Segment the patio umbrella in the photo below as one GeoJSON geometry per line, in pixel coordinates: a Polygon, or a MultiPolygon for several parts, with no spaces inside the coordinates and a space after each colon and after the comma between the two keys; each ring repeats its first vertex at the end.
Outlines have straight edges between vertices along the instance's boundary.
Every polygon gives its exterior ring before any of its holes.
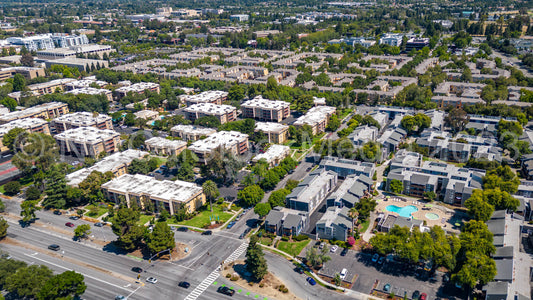
{"type": "Polygon", "coordinates": [[[456,221],[455,226],[460,226],[461,225],[458,221],[457,223],[456,221]]]}
{"type": "Polygon", "coordinates": [[[425,207],[426,207],[430,208],[434,206],[431,204],[426,204],[425,207]]]}

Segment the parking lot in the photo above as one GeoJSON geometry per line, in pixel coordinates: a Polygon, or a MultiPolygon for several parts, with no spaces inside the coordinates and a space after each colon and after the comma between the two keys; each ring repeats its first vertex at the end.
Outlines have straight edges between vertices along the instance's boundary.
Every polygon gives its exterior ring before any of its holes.
{"type": "MultiPolygon", "coordinates": [[[[353,290],[365,293],[371,293],[376,283],[377,283],[376,289],[383,291],[383,287],[387,284],[391,284],[388,293],[392,292],[396,295],[402,296],[406,295],[409,300],[417,289],[421,293],[426,293],[429,299],[443,298],[443,299],[455,297],[461,300],[467,296],[463,291],[457,288],[451,283],[443,283],[443,273],[437,271],[431,280],[427,272],[422,272],[413,265],[394,262],[388,262],[384,261],[381,265],[377,262],[372,262],[372,254],[349,250],[345,256],[341,256],[342,248],[340,248],[334,253],[328,252],[331,260],[324,264],[319,273],[327,276],[334,277],[336,273],[340,273],[343,268],[347,268],[347,273],[346,280],[349,281],[357,275],[357,278],[352,288],[353,290]]],[[[311,246],[316,243],[310,243],[311,246]]]]}

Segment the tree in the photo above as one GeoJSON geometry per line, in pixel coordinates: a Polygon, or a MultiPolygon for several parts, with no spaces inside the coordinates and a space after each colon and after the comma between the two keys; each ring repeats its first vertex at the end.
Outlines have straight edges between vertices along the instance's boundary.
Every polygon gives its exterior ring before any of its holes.
{"type": "Polygon", "coordinates": [[[53,272],[48,267],[41,265],[29,265],[31,266],[19,268],[15,273],[6,279],[4,288],[9,292],[16,293],[20,298],[33,297],[37,295],[48,280],[53,277],[53,272]]]}
{"type": "Polygon", "coordinates": [[[294,105],[296,106],[296,110],[302,113],[306,113],[314,104],[314,100],[312,95],[307,94],[303,94],[299,96],[294,100],[294,105]]]}
{"type": "Polygon", "coordinates": [[[333,282],[334,280],[334,284],[337,286],[341,286],[339,285],[343,282],[342,281],[341,277],[339,273],[336,273],[333,282]]]}
{"type": "Polygon", "coordinates": [[[127,113],[125,117],[124,118],[124,125],[129,126],[134,126],[135,124],[135,115],[132,113],[127,113]]]}
{"type": "Polygon", "coordinates": [[[24,66],[29,67],[33,67],[34,65],[34,61],[33,57],[30,53],[26,53],[21,55],[20,63],[24,66]]]}
{"type": "Polygon", "coordinates": [[[6,147],[7,147],[12,151],[22,142],[24,141],[28,134],[26,130],[22,128],[17,127],[10,130],[3,136],[2,140],[2,144],[6,147]],[[17,143],[17,145],[14,144],[17,143]]]}
{"type": "Polygon", "coordinates": [[[81,224],[83,225],[78,225],[74,230],[74,237],[78,239],[86,239],[91,233],[91,228],[89,224],[81,224]]]}
{"type": "Polygon", "coordinates": [[[12,259],[2,258],[0,258],[0,285],[1,287],[5,287],[6,280],[10,277],[19,269],[28,266],[25,262],[12,259]]]}
{"type": "Polygon", "coordinates": [[[37,300],[71,299],[75,298],[74,297],[82,295],[85,291],[87,287],[84,281],[84,276],[74,271],[66,271],[62,273],[54,276],[45,282],[37,296],[37,300]]]}
{"type": "Polygon", "coordinates": [[[6,220],[2,217],[0,217],[0,240],[6,237],[7,235],[7,230],[9,226],[6,220]]]}
{"type": "Polygon", "coordinates": [[[173,250],[175,247],[174,233],[167,224],[165,221],[156,223],[152,232],[148,235],[146,244],[149,250],[154,254],[168,249],[173,250]]]}
{"type": "Polygon", "coordinates": [[[389,187],[390,187],[390,191],[396,194],[401,194],[403,191],[403,182],[399,180],[395,179],[391,179],[389,187]]]}
{"type": "Polygon", "coordinates": [[[26,81],[24,77],[24,76],[19,73],[18,73],[14,75],[13,82],[13,90],[16,91],[24,91],[26,87],[26,81]]]}
{"type": "Polygon", "coordinates": [[[476,220],[485,222],[490,219],[494,211],[494,206],[488,203],[484,200],[482,194],[484,193],[480,190],[474,190],[474,191],[471,197],[465,201],[464,206],[469,209],[469,214],[476,220]]]}
{"type": "Polygon", "coordinates": [[[236,84],[238,85],[234,85],[229,89],[228,94],[228,100],[232,101],[239,102],[244,99],[245,93],[245,92],[244,88],[240,85],[236,84]]]}
{"type": "Polygon", "coordinates": [[[457,273],[452,278],[459,282],[472,288],[479,284],[484,285],[494,279],[497,273],[495,261],[486,255],[474,252],[468,252],[466,262],[457,273]]]}
{"type": "Polygon", "coordinates": [[[334,132],[340,127],[341,123],[336,114],[333,114],[330,118],[327,126],[327,130],[334,132]]]}
{"type": "Polygon", "coordinates": [[[436,195],[435,192],[431,191],[427,192],[424,192],[423,196],[429,200],[430,202],[435,200],[436,199],[436,195]]]}
{"type": "Polygon", "coordinates": [[[270,212],[271,208],[270,204],[268,203],[259,203],[255,206],[254,211],[255,213],[259,215],[260,218],[262,218],[268,214],[270,212]]]}
{"type": "Polygon", "coordinates": [[[13,196],[19,193],[21,189],[21,184],[17,181],[10,181],[4,185],[4,190],[6,195],[11,196],[13,196]]]}
{"type": "Polygon", "coordinates": [[[122,207],[117,210],[113,219],[112,228],[114,234],[118,236],[117,242],[120,247],[125,250],[128,251],[134,250],[140,243],[144,235],[145,229],[136,223],[140,220],[140,215],[139,211],[134,209],[125,207],[122,207]]]}
{"type": "Polygon", "coordinates": [[[211,180],[207,180],[207,181],[203,183],[202,187],[203,191],[210,203],[211,214],[213,211],[212,201],[217,198],[220,194],[220,193],[217,187],[216,183],[211,180]]]}
{"type": "Polygon", "coordinates": [[[65,175],[59,168],[54,168],[47,176],[45,184],[45,192],[47,196],[43,201],[42,204],[45,208],[64,208],[70,205],[72,203],[67,203],[68,198],[67,193],[68,188],[66,184],[66,180],[65,175]]]}
{"type": "Polygon", "coordinates": [[[36,200],[40,199],[41,195],[41,191],[36,187],[33,185],[26,189],[25,194],[26,200],[36,200]]]}
{"type": "Polygon", "coordinates": [[[247,206],[250,207],[255,205],[261,201],[264,195],[264,191],[257,185],[252,185],[247,187],[246,187],[240,191],[238,193],[237,197],[239,201],[242,201],[243,206],[247,206]]]}
{"type": "Polygon", "coordinates": [[[268,202],[272,208],[277,206],[284,207],[285,207],[285,202],[286,196],[291,193],[288,189],[284,188],[283,189],[277,190],[272,192],[269,197],[268,202]]]}
{"type": "Polygon", "coordinates": [[[451,127],[453,133],[455,134],[465,129],[467,123],[468,123],[470,118],[466,112],[461,108],[454,108],[449,111],[449,112],[445,119],[446,123],[451,127]]]}
{"type": "Polygon", "coordinates": [[[491,170],[487,171],[486,175],[483,179],[483,187],[485,190],[490,189],[494,189],[498,188],[510,194],[514,194],[517,192],[520,181],[515,172],[508,166],[499,166],[498,168],[491,170]]]}
{"type": "Polygon", "coordinates": [[[268,266],[261,247],[257,243],[259,238],[255,235],[251,235],[250,242],[247,249],[245,262],[246,266],[246,270],[252,274],[253,279],[257,281],[261,281],[268,272],[268,266]]]}
{"type": "Polygon", "coordinates": [[[17,101],[14,99],[9,97],[5,97],[1,102],[1,104],[8,108],[11,112],[15,110],[18,105],[17,101]]]}
{"type": "Polygon", "coordinates": [[[5,211],[5,204],[1,199],[0,201],[0,213],[6,212],[5,211]]]}
{"type": "Polygon", "coordinates": [[[327,255],[328,251],[327,247],[324,247],[320,252],[317,248],[313,247],[313,248],[307,250],[306,254],[306,258],[307,264],[315,268],[318,268],[331,259],[331,257],[327,255]]]}
{"type": "Polygon", "coordinates": [[[26,223],[30,222],[31,221],[36,218],[35,212],[41,208],[35,206],[37,205],[36,201],[34,201],[26,200],[20,204],[21,209],[20,216],[22,217],[22,221],[26,223]]]}

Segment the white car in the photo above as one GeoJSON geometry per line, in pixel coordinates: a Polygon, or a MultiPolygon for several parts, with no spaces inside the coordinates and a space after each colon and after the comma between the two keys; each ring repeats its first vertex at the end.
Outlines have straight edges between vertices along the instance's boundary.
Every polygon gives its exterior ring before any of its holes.
{"type": "Polygon", "coordinates": [[[344,280],[347,274],[347,269],[345,268],[344,267],[340,273],[340,277],[343,281],[344,280]]]}
{"type": "Polygon", "coordinates": [[[330,251],[331,253],[335,253],[339,247],[337,245],[333,245],[330,249],[330,251]]]}
{"type": "Polygon", "coordinates": [[[153,277],[149,277],[145,280],[148,282],[153,284],[157,283],[157,279],[153,277]]]}

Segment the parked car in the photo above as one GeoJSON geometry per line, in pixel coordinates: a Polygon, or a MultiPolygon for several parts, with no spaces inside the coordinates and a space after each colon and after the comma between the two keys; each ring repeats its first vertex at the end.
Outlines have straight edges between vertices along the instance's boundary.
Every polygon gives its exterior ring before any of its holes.
{"type": "Polygon", "coordinates": [[[180,227],[179,228],[178,226],[177,231],[184,232],[188,232],[189,228],[184,226],[180,227]]]}
{"type": "Polygon", "coordinates": [[[343,281],[344,280],[347,274],[347,269],[345,268],[344,267],[340,273],[340,277],[343,281]]]}
{"type": "Polygon", "coordinates": [[[190,287],[190,283],[189,283],[185,281],[180,281],[182,282],[179,282],[178,286],[182,287],[186,289],[190,287]]]}
{"type": "Polygon", "coordinates": [[[227,229],[231,229],[234,225],[236,222],[235,221],[231,221],[229,224],[228,222],[227,229]]]}
{"type": "Polygon", "coordinates": [[[207,230],[207,231],[202,232],[202,235],[212,235],[212,231],[211,230],[207,230]]]}
{"type": "Polygon", "coordinates": [[[303,269],[298,267],[298,268],[295,269],[296,272],[300,274],[304,274],[304,270],[303,269]]]}
{"type": "Polygon", "coordinates": [[[124,300],[127,298],[125,296],[121,295],[117,295],[115,298],[115,300],[124,300]]]}
{"type": "Polygon", "coordinates": [[[335,253],[337,251],[338,247],[337,245],[333,245],[330,249],[330,250],[331,253],[335,253]]]}
{"type": "Polygon", "coordinates": [[[420,300],[427,300],[427,294],[426,293],[422,293],[420,296],[420,300]]]}
{"type": "Polygon", "coordinates": [[[340,254],[342,256],[344,256],[348,253],[349,249],[348,248],[344,248],[340,254]]]}
{"type": "Polygon", "coordinates": [[[138,273],[142,273],[143,271],[143,269],[139,267],[134,267],[133,266],[132,271],[138,273]]]}
{"type": "Polygon", "coordinates": [[[77,220],[81,218],[78,216],[70,216],[69,219],[73,220],[77,220]]]}
{"type": "Polygon", "coordinates": [[[305,280],[309,283],[309,284],[313,286],[316,285],[316,282],[313,278],[309,277],[305,280]]]}
{"type": "Polygon", "coordinates": [[[149,277],[145,280],[148,282],[153,284],[157,283],[157,279],[153,277],[149,277]]]}
{"type": "Polygon", "coordinates": [[[374,262],[374,263],[378,261],[380,256],[378,255],[380,254],[375,253],[377,254],[374,254],[372,258],[372,262],[374,262]]]}
{"type": "Polygon", "coordinates": [[[94,224],[94,226],[99,227],[103,227],[103,223],[99,222],[98,222],[94,224]]]}
{"type": "Polygon", "coordinates": [[[233,296],[235,292],[234,290],[229,288],[226,286],[222,287],[219,287],[217,291],[218,292],[229,296],[233,296]]]}
{"type": "Polygon", "coordinates": [[[378,261],[378,264],[381,265],[384,263],[385,259],[385,257],[380,257],[378,261]]]}
{"type": "Polygon", "coordinates": [[[65,223],[65,226],[70,227],[73,228],[71,227],[75,227],[75,225],[73,223],[69,222],[65,223]]]}
{"type": "Polygon", "coordinates": [[[416,289],[413,293],[411,298],[414,300],[419,299],[420,295],[420,292],[417,290],[416,289]]]}
{"type": "Polygon", "coordinates": [[[325,243],[323,242],[321,243],[320,244],[319,249],[323,249],[325,247],[325,243]]]}
{"type": "Polygon", "coordinates": [[[383,290],[385,292],[390,292],[391,287],[392,286],[388,283],[384,285],[383,290]]]}
{"type": "Polygon", "coordinates": [[[444,274],[442,278],[443,282],[445,283],[449,282],[450,278],[448,274],[444,274]]]}
{"type": "Polygon", "coordinates": [[[62,215],[62,212],[58,210],[55,210],[53,213],[56,215],[62,215]]]}
{"type": "Polygon", "coordinates": [[[48,246],[48,248],[49,250],[58,251],[60,250],[60,246],[56,244],[52,244],[48,246]]]}

